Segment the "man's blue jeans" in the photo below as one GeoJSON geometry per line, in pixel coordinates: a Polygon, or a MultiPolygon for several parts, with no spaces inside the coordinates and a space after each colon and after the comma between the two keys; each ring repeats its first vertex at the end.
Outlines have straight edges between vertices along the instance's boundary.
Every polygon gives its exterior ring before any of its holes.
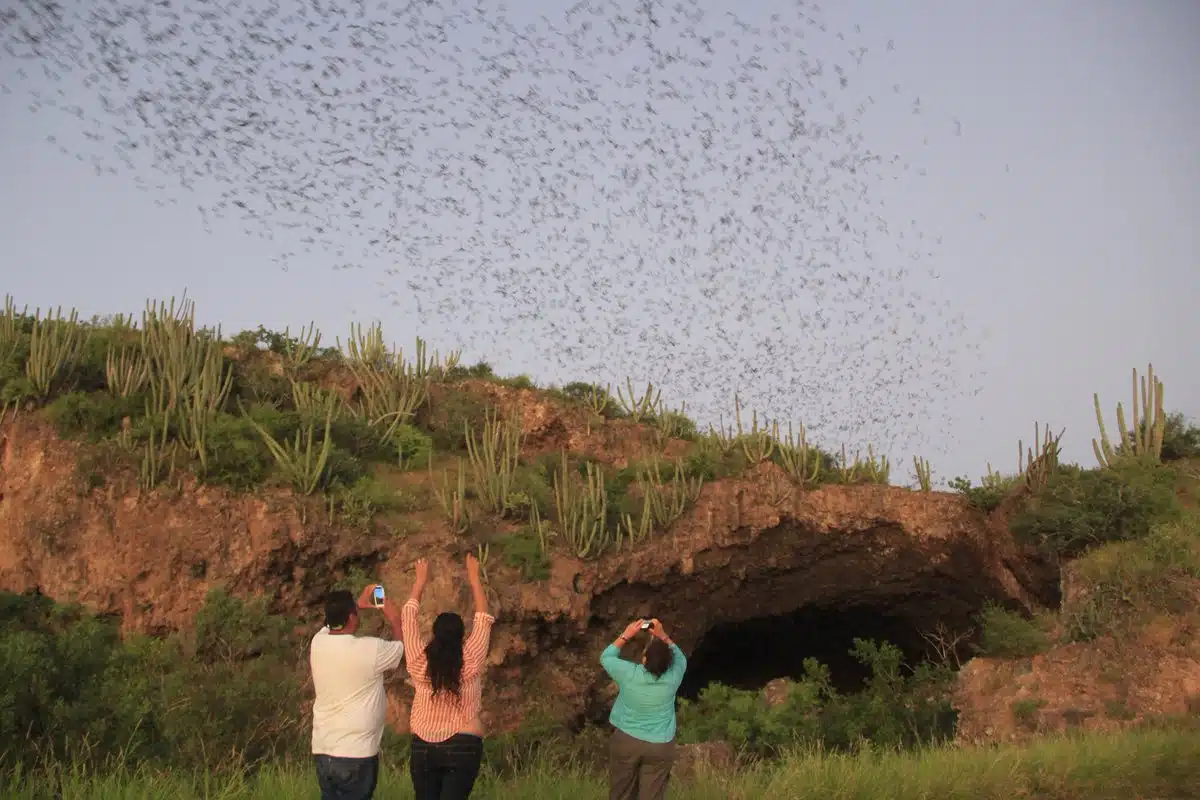
{"type": "Polygon", "coordinates": [[[348,758],[317,754],[314,758],[321,795],[321,800],[372,800],[377,783],[379,763],[378,755],[367,758],[348,758]]]}

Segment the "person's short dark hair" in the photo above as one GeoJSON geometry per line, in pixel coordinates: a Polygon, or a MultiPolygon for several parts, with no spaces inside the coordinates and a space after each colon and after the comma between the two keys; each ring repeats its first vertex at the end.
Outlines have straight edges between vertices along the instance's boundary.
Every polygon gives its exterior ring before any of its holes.
{"type": "Polygon", "coordinates": [[[653,638],[646,647],[644,667],[656,678],[660,678],[672,665],[674,656],[670,647],[661,639],[653,638]]]}
{"type": "Polygon", "coordinates": [[[336,590],[329,593],[325,602],[325,624],[332,629],[342,628],[347,624],[351,617],[357,614],[357,601],[351,592],[347,590],[336,590]]]}

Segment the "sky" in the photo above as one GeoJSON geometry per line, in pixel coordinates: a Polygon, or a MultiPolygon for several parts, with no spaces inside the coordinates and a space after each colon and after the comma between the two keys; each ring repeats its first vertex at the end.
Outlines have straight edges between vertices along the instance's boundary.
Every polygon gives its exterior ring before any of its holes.
{"type": "MultiPolygon", "coordinates": [[[[829,34],[809,46],[836,48],[832,31],[858,27],[873,60],[856,78],[855,92],[881,99],[861,129],[873,151],[902,153],[912,170],[870,188],[894,227],[908,226],[940,241],[917,261],[927,302],[943,304],[960,324],[945,335],[971,342],[970,356],[957,355],[949,377],[922,373],[931,407],[945,400],[903,448],[891,451],[894,483],[906,482],[914,452],[932,459],[935,481],[1017,468],[1017,439],[1031,440],[1035,420],[1063,430],[1064,459],[1092,465],[1091,440],[1097,433],[1091,394],[1099,392],[1110,431],[1115,429],[1115,404],[1130,402],[1130,370],[1152,364],[1164,382],[1168,409],[1200,417],[1200,272],[1198,268],[1200,195],[1200,5],[1182,0],[1137,4],[1112,0],[1058,1],[849,0],[824,11],[829,34]]],[[[435,347],[464,339],[443,319],[438,330],[421,329],[419,316],[395,303],[396,265],[376,256],[358,269],[334,269],[338,259],[319,253],[300,254],[281,270],[277,247],[228,220],[204,221],[193,203],[163,204],[163,194],[141,190],[130,174],[103,175],[45,141],[70,135],[62,114],[28,111],[29,97],[15,91],[0,94],[0,230],[5,252],[0,292],[12,293],[19,305],[76,307],[84,315],[140,311],[146,298],[188,293],[201,320],[231,332],[260,325],[281,330],[315,321],[330,345],[355,320],[381,319],[388,337],[406,345],[419,333],[435,347]]],[[[606,369],[579,376],[545,353],[556,345],[525,327],[504,330],[510,346],[489,346],[487,331],[471,333],[463,360],[487,359],[502,373],[528,372],[535,380],[664,381],[664,399],[695,407],[704,390],[674,371],[661,380],[633,349],[614,351],[606,369]]],[[[697,334],[679,343],[681,369],[729,358],[697,334]]],[[[511,0],[509,14],[535,19],[541,4],[511,0]]],[[[848,400],[837,394],[820,412],[834,416],[848,400]]],[[[750,406],[760,401],[751,382],[738,390],[750,406]]],[[[858,365],[843,352],[841,370],[851,376],[858,365]]],[[[753,348],[757,339],[750,320],[742,346],[753,348]]],[[[0,76],[10,76],[15,64],[0,55],[0,76]]],[[[711,0],[714,11],[744,5],[711,0]]],[[[651,321],[621,318],[633,328],[651,321]]]]}

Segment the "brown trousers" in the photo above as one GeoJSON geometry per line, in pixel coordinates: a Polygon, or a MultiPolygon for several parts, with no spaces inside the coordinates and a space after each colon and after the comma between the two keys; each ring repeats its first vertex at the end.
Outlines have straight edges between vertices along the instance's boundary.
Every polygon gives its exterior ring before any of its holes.
{"type": "Polygon", "coordinates": [[[677,753],[677,746],[674,741],[667,743],[652,743],[637,739],[617,729],[611,736],[609,750],[610,800],[664,800],[671,772],[677,753]]]}

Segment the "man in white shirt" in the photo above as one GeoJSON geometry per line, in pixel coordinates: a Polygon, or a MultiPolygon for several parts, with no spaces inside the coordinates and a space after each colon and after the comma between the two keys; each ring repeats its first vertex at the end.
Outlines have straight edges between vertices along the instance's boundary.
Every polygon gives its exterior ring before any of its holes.
{"type": "Polygon", "coordinates": [[[359,626],[359,610],[373,608],[371,600],[375,585],[364,588],[357,602],[349,591],[339,590],[328,595],[325,606],[325,626],[311,639],[310,662],[315,690],[313,713],[312,748],[322,800],[372,800],[378,779],[378,755],[386,718],[385,675],[399,665],[403,655],[400,612],[386,598],[381,609],[391,626],[392,640],[354,635],[359,626]]]}

